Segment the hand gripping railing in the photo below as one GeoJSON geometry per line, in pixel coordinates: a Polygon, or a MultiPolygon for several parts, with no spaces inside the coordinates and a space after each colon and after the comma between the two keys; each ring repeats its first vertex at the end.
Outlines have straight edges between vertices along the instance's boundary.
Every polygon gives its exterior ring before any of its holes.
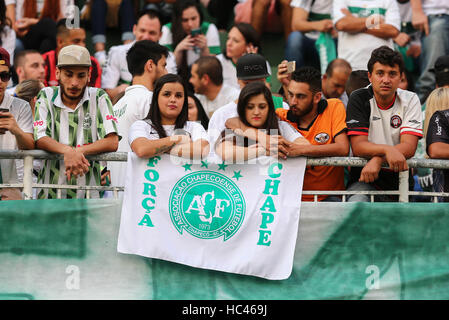
{"type": "MultiPolygon", "coordinates": [[[[9,184],[0,184],[0,188],[5,187],[14,187],[23,188],[24,199],[28,200],[32,198],[32,188],[57,188],[60,194],[61,189],[71,189],[86,190],[87,198],[90,190],[94,190],[113,191],[115,198],[119,192],[124,190],[124,186],[89,186],[67,185],[50,185],[33,183],[32,175],[33,169],[33,159],[40,159],[63,160],[63,155],[50,153],[40,150],[24,150],[20,151],[14,150],[0,150],[0,159],[24,159],[24,166],[23,183],[9,184]]],[[[409,191],[408,185],[409,171],[399,172],[399,190],[393,191],[303,191],[303,194],[311,194],[315,196],[315,202],[318,195],[342,195],[344,202],[347,195],[358,194],[370,194],[372,202],[375,195],[399,195],[399,202],[409,202],[409,195],[430,196],[434,197],[436,203],[436,196],[444,196],[448,197],[449,193],[423,192],[409,191]]],[[[362,167],[367,163],[366,159],[355,157],[326,157],[322,158],[307,158],[307,166],[339,166],[362,167]]],[[[422,159],[412,158],[407,161],[409,168],[422,168],[449,169],[449,160],[431,159],[422,159]]],[[[127,161],[127,152],[116,152],[114,153],[106,153],[86,156],[87,160],[104,161],[127,161]]]]}

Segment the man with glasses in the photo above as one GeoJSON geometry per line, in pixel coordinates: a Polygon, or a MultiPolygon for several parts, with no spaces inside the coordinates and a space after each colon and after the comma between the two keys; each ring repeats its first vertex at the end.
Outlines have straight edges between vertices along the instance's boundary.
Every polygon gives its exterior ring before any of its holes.
{"type": "MultiPolygon", "coordinates": [[[[34,149],[33,128],[33,119],[30,104],[22,100],[5,94],[7,85],[11,77],[11,72],[10,57],[8,53],[4,48],[0,48],[0,150],[19,150],[34,149]]],[[[0,159],[1,179],[1,183],[18,183],[16,164],[15,159],[0,159]]],[[[21,192],[17,189],[6,188],[1,191],[1,199],[6,200],[21,199],[21,192]]]]}

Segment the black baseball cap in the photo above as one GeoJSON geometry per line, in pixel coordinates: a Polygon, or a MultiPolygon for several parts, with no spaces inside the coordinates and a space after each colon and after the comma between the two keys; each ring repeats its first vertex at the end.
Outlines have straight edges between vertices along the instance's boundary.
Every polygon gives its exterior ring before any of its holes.
{"type": "Polygon", "coordinates": [[[436,61],[434,65],[434,68],[430,69],[429,71],[436,73],[449,73],[449,55],[443,55],[445,56],[440,56],[436,61]]]}
{"type": "Polygon", "coordinates": [[[255,79],[266,78],[270,76],[267,69],[267,63],[266,59],[262,56],[254,53],[250,53],[243,56],[238,59],[236,66],[237,78],[241,80],[251,80],[255,79]]]}

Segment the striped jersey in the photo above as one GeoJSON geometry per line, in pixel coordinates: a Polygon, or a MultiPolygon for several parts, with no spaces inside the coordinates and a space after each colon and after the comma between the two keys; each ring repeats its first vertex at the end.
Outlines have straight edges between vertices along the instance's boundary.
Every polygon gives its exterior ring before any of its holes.
{"type": "MultiPolygon", "coordinates": [[[[112,103],[104,90],[90,87],[86,87],[83,97],[74,110],[65,106],[61,98],[60,87],[46,87],[40,91],[35,107],[34,136],[35,141],[45,137],[49,137],[63,144],[73,147],[77,147],[91,143],[104,138],[111,133],[117,133],[116,119],[113,115],[112,103]]],[[[64,160],[45,160],[43,167],[38,176],[38,183],[98,186],[100,185],[101,171],[101,164],[97,161],[90,161],[89,171],[83,176],[66,181],[64,160]]],[[[62,190],[62,198],[85,198],[85,191],[62,190]]],[[[56,198],[56,189],[41,189],[38,194],[38,198],[56,198]]],[[[98,197],[98,192],[91,192],[92,197],[98,197]]]]}

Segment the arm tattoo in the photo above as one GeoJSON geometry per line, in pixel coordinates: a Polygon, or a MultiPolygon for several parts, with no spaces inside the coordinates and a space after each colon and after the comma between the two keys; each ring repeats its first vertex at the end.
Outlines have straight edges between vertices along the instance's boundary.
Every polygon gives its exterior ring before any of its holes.
{"type": "Polygon", "coordinates": [[[165,145],[158,148],[156,148],[155,153],[156,155],[162,153],[163,153],[170,150],[176,143],[173,143],[169,145],[165,145]]]}

